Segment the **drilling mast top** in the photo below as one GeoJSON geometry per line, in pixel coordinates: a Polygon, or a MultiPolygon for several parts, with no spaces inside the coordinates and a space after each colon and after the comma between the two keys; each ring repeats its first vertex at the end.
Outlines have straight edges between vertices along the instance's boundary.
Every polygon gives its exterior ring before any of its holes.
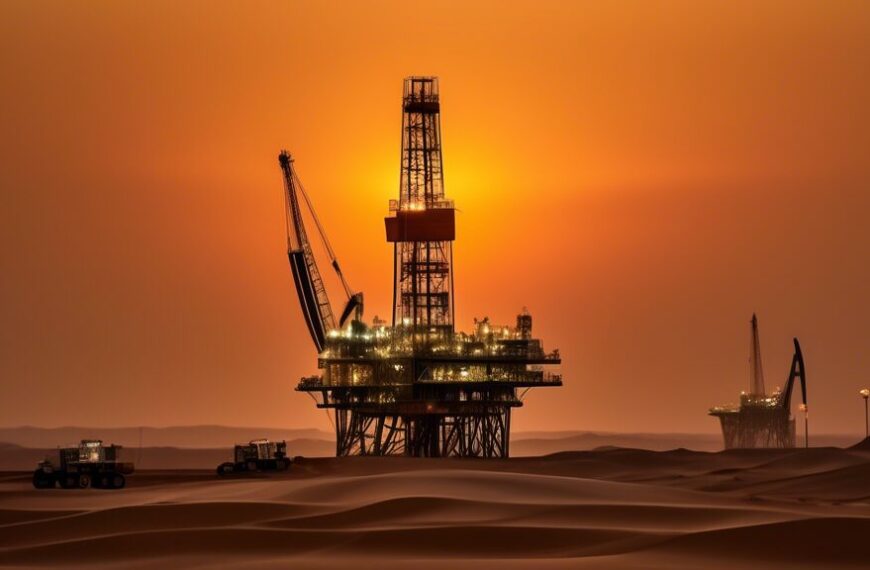
{"type": "Polygon", "coordinates": [[[753,313],[751,321],[750,371],[750,394],[756,396],[762,397],[766,395],[764,382],[758,326],[757,315],[753,313]]]}

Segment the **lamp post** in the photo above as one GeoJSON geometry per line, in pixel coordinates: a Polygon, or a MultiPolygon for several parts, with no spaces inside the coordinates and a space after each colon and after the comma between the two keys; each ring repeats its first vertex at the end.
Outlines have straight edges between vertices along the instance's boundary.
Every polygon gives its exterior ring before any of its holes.
{"type": "Polygon", "coordinates": [[[807,405],[802,403],[799,407],[800,411],[802,411],[804,415],[805,431],[805,448],[808,448],[808,410],[807,405]]]}
{"type": "Polygon", "coordinates": [[[865,406],[865,439],[870,437],[870,419],[868,419],[868,398],[870,398],[870,389],[864,388],[859,391],[859,393],[864,400],[865,406]]]}

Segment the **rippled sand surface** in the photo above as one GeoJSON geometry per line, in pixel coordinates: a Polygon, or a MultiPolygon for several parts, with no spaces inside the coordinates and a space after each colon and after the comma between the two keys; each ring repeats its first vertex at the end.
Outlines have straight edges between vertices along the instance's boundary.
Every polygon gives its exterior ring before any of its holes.
{"type": "Polygon", "coordinates": [[[870,561],[870,453],[860,448],[848,450],[831,448],[779,451],[752,450],[715,453],[610,449],[498,461],[385,458],[304,459],[285,474],[219,479],[209,471],[146,471],[130,476],[126,490],[33,490],[27,473],[0,473],[0,566],[24,567],[155,568],[175,567],[304,568],[567,568],[867,568],[870,561]]]}

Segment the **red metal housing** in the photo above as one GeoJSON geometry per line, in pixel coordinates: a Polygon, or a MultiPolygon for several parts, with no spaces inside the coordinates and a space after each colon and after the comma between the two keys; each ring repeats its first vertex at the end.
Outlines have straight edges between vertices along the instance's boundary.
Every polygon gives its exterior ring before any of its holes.
{"type": "Polygon", "coordinates": [[[397,211],[394,216],[386,217],[385,221],[387,241],[391,243],[402,242],[453,241],[455,237],[455,209],[440,208],[416,211],[408,210],[397,211]]]}

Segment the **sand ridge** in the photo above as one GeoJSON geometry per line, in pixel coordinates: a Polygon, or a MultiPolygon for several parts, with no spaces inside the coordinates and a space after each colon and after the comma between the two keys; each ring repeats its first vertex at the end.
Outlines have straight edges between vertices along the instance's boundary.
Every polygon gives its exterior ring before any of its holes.
{"type": "Polygon", "coordinates": [[[124,491],[74,490],[33,490],[26,473],[0,473],[0,566],[48,567],[89,566],[136,568],[172,567],[345,568],[443,567],[445,562],[457,567],[498,568],[801,568],[868,567],[863,538],[870,530],[870,453],[862,450],[824,449],[706,453],[681,450],[663,452],[612,448],[499,461],[392,458],[305,459],[287,473],[220,479],[205,471],[144,471],[133,476],[124,491]]]}

